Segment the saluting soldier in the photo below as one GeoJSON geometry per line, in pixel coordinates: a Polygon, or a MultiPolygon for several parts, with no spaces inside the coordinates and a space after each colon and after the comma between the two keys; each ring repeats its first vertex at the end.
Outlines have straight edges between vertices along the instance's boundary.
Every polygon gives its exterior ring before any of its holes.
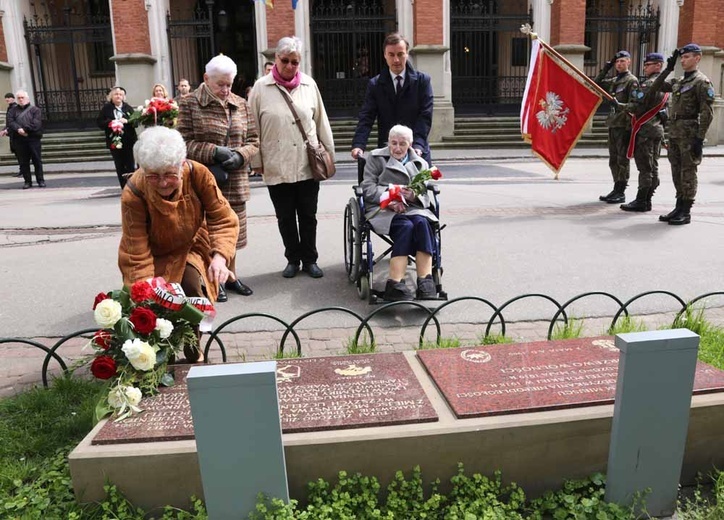
{"type": "Polygon", "coordinates": [[[713,119],[713,105],[715,94],[712,81],[697,69],[702,56],[701,46],[692,42],[673,53],[667,61],[667,66],[651,87],[650,92],[671,92],[668,158],[671,165],[673,182],[676,190],[676,207],[666,215],[660,215],[659,220],[673,225],[682,225],[691,223],[690,211],[695,199],[698,187],[697,170],[702,158],[705,135],[713,119]],[[684,73],[682,77],[666,82],[666,78],[673,70],[679,55],[684,73]]]}
{"type": "Polygon", "coordinates": [[[599,196],[599,200],[609,203],[620,203],[625,202],[625,191],[629,177],[629,160],[627,156],[627,150],[631,128],[630,117],[622,105],[634,106],[639,100],[639,83],[637,77],[629,71],[630,61],[630,52],[621,50],[603,67],[594,81],[609,92],[615,99],[617,103],[612,104],[610,113],[606,120],[606,125],[609,130],[609,163],[614,183],[612,191],[606,195],[599,196]],[[610,78],[605,78],[609,71],[615,67],[616,75],[610,78]]]}
{"type": "Polygon", "coordinates": [[[658,162],[664,135],[664,125],[667,118],[666,105],[669,95],[659,92],[648,95],[650,89],[656,79],[661,73],[665,59],[663,54],[657,53],[650,53],[645,56],[644,65],[644,74],[646,79],[640,84],[640,90],[638,96],[642,102],[625,108],[632,113],[632,128],[627,154],[630,158],[632,154],[639,173],[637,194],[635,199],[627,204],[623,204],[619,207],[624,211],[637,212],[644,212],[652,210],[652,198],[656,189],[660,184],[658,169],[658,162]]]}

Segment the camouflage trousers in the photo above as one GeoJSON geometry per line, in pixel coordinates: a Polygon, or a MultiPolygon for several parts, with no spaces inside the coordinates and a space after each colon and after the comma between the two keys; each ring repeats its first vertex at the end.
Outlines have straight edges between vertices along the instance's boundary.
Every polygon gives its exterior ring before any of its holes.
{"type": "Polygon", "coordinates": [[[614,182],[628,182],[630,173],[629,166],[630,161],[627,157],[627,151],[630,135],[630,130],[626,128],[615,127],[609,129],[609,137],[608,141],[609,155],[609,164],[614,182]]]}
{"type": "Polygon", "coordinates": [[[698,186],[697,170],[698,162],[692,155],[691,150],[691,139],[670,138],[668,153],[668,158],[671,166],[673,182],[676,190],[676,197],[688,200],[694,200],[697,192],[698,186]]]}
{"type": "Polygon", "coordinates": [[[638,183],[638,188],[654,188],[658,187],[660,183],[658,169],[658,162],[660,155],[662,140],[660,137],[647,137],[637,134],[634,152],[635,163],[639,172],[638,183]]]}

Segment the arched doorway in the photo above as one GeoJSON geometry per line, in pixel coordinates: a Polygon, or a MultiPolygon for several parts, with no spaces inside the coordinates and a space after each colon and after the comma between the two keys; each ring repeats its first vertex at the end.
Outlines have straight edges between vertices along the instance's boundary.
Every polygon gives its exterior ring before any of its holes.
{"type": "Polygon", "coordinates": [[[528,9],[528,0],[451,0],[451,38],[452,98],[456,113],[495,113],[518,110],[524,91],[530,51],[529,38],[519,32],[520,26],[526,23],[533,24],[532,11],[528,9]]]}
{"type": "Polygon", "coordinates": [[[313,76],[319,87],[329,116],[343,117],[356,116],[361,106],[369,79],[378,74],[384,62],[382,45],[386,34],[396,31],[396,12],[394,0],[314,0],[311,9],[312,68],[313,76]]]}
{"type": "Polygon", "coordinates": [[[233,88],[236,94],[243,95],[246,87],[254,83],[257,73],[256,31],[254,13],[254,3],[231,0],[177,0],[172,4],[167,20],[170,52],[172,65],[172,78],[175,86],[181,78],[187,78],[194,88],[202,81],[205,64],[215,55],[222,53],[233,59],[239,70],[233,88]]]}

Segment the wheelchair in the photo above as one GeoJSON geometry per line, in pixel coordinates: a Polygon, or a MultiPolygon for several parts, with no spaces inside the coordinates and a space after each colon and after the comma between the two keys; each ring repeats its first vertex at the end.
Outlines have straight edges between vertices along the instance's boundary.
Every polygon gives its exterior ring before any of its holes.
{"type": "MultiPolygon", "coordinates": [[[[346,273],[349,281],[355,284],[360,299],[367,300],[370,304],[387,303],[382,298],[385,290],[377,290],[373,288],[375,266],[391,253],[393,241],[388,235],[377,233],[365,218],[366,209],[361,185],[363,178],[366,161],[364,157],[359,157],[358,162],[358,184],[353,187],[354,197],[350,198],[345,208],[344,219],[344,256],[346,273]],[[381,254],[375,256],[373,249],[373,236],[379,237],[387,246],[381,254]]],[[[441,260],[441,231],[446,226],[439,223],[439,186],[435,184],[430,184],[427,189],[432,195],[435,207],[431,209],[438,218],[438,222],[432,222],[433,236],[432,269],[432,275],[437,294],[436,300],[447,300],[447,293],[443,291],[441,281],[443,270],[441,260]]],[[[411,255],[408,259],[408,266],[414,265],[415,259],[411,255]]]]}

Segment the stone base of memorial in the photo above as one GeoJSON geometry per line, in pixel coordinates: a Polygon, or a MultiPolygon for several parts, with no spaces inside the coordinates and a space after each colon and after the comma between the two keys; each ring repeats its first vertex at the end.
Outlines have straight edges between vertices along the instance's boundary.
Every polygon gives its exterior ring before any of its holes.
{"type": "MultiPolygon", "coordinates": [[[[297,500],[305,496],[307,482],[322,478],[334,481],[340,470],[376,475],[385,487],[396,471],[421,466],[424,478],[448,480],[457,470],[457,462],[464,462],[467,471],[488,474],[500,468],[506,481],[517,481],[531,496],[560,485],[562,479],[583,477],[606,469],[619,355],[611,337],[386,354],[278,360],[277,384],[290,495],[297,500]]],[[[75,493],[81,501],[100,501],[106,481],[114,483],[135,504],[147,509],[170,504],[187,508],[190,495],[203,496],[183,369],[176,371],[177,385],[142,403],[144,413],[120,422],[102,421],[69,456],[75,493]]],[[[724,466],[724,372],[700,363],[697,369],[682,481],[692,482],[697,473],[724,466]]],[[[240,394],[239,399],[254,399],[240,394]]]]}

